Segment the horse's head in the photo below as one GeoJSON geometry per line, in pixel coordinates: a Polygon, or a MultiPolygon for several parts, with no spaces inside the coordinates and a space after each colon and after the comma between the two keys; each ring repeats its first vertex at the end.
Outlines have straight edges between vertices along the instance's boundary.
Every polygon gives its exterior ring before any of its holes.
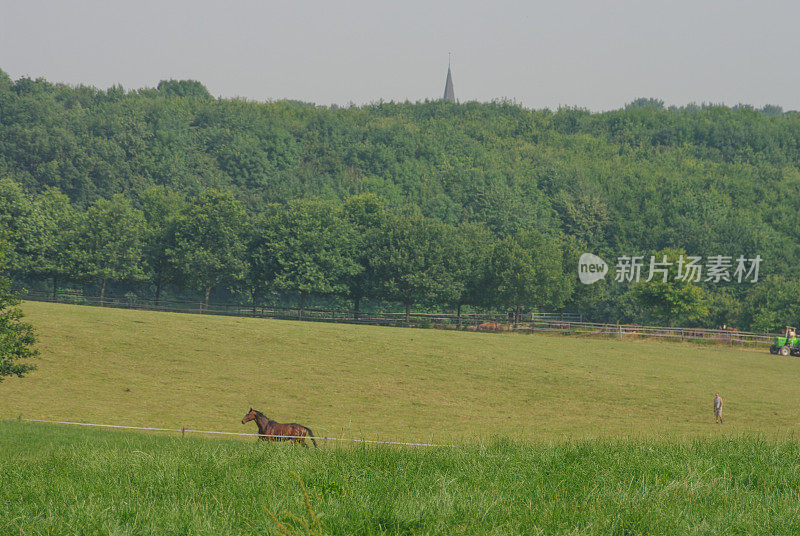
{"type": "Polygon", "coordinates": [[[241,422],[244,424],[255,419],[256,419],[257,413],[254,409],[250,408],[250,409],[243,418],[241,422]]]}

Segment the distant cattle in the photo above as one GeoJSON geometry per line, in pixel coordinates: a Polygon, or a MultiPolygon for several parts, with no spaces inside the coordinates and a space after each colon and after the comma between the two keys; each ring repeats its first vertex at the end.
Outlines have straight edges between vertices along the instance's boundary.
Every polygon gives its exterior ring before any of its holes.
{"type": "Polygon", "coordinates": [[[477,329],[480,331],[505,331],[505,326],[498,322],[486,322],[478,325],[477,329]]]}
{"type": "Polygon", "coordinates": [[[709,335],[705,329],[698,328],[700,329],[693,329],[683,330],[683,337],[688,338],[705,338],[709,335]]]}
{"type": "Polygon", "coordinates": [[[739,341],[739,333],[738,329],[724,324],[717,327],[717,329],[727,333],[722,333],[717,336],[718,339],[734,341],[739,341]]]}

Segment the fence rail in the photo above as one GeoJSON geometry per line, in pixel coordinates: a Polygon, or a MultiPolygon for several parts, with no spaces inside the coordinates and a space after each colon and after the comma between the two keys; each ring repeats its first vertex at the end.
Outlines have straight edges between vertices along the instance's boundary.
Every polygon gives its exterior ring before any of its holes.
{"type": "Polygon", "coordinates": [[[191,429],[186,427],[178,428],[150,427],[122,425],[50,420],[24,418],[20,416],[18,420],[28,422],[105,428],[169,432],[181,433],[183,437],[187,434],[209,434],[246,437],[254,437],[285,440],[290,439],[307,439],[311,437],[315,440],[359,443],[364,444],[375,444],[405,446],[438,447],[457,447],[457,445],[449,444],[430,443],[399,441],[376,440],[322,436],[297,436],[266,434],[260,434],[191,429]]]}
{"type": "MultiPolygon", "coordinates": [[[[412,312],[408,316],[403,312],[358,312],[354,310],[288,307],[269,305],[211,303],[207,306],[199,301],[155,300],[129,297],[107,296],[101,301],[99,297],[61,291],[55,300],[50,292],[19,289],[23,299],[27,300],[159,311],[283,319],[376,324],[444,324],[450,326],[463,326],[488,322],[509,322],[509,315],[501,313],[470,313],[459,315],[443,313],[426,313],[412,312]]],[[[534,312],[526,315],[524,319],[534,321],[581,321],[583,316],[573,313],[550,313],[534,312]]]]}
{"type": "Polygon", "coordinates": [[[531,313],[526,315],[523,321],[515,325],[506,313],[482,314],[471,313],[460,315],[437,313],[417,313],[371,312],[310,308],[305,309],[274,306],[258,306],[243,304],[205,304],[201,302],[165,300],[156,303],[152,300],[122,297],[105,297],[101,304],[100,298],[63,292],[54,300],[50,292],[28,291],[21,294],[26,300],[77,304],[158,311],[297,320],[397,326],[430,327],[445,329],[461,329],[475,331],[513,331],[527,333],[555,333],[565,335],[628,338],[648,338],[703,341],[743,345],[771,344],[776,334],[747,332],[730,329],[717,329],[651,326],[632,324],[617,324],[584,322],[581,316],[573,313],[531,313]]]}
{"type": "Polygon", "coordinates": [[[717,329],[674,327],[648,326],[633,324],[611,324],[580,322],[532,322],[527,325],[518,326],[516,331],[547,332],[559,333],[567,335],[589,335],[610,336],[619,338],[630,337],[648,337],[685,340],[707,341],[737,344],[771,344],[776,334],[746,332],[733,329],[717,329]]]}

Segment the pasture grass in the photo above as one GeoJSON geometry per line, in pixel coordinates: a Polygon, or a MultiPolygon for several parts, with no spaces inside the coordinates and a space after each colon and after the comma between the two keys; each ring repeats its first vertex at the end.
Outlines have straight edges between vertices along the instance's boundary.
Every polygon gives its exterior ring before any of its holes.
{"type": "Polygon", "coordinates": [[[656,341],[593,339],[560,336],[463,332],[194,315],[27,302],[22,307],[40,334],[38,369],[25,378],[0,381],[0,417],[23,417],[130,425],[255,432],[255,425],[241,426],[240,419],[251,406],[280,422],[295,421],[309,426],[318,435],[440,443],[485,441],[497,436],[529,441],[604,438],[695,438],[760,434],[779,439],[794,435],[800,426],[800,360],[770,355],[766,349],[753,350],[656,341]],[[714,426],[711,398],[720,391],[725,402],[725,425],[714,426]]]}
{"type": "Polygon", "coordinates": [[[748,437],[682,440],[636,439],[571,440],[551,443],[499,440],[480,445],[436,449],[376,447],[303,449],[289,444],[188,438],[0,421],[0,534],[31,535],[281,535],[273,515],[295,534],[311,534],[302,525],[310,520],[301,483],[308,491],[309,504],[325,535],[420,534],[676,535],[749,534],[790,535],[800,533],[800,447],[796,441],[748,437]]]}

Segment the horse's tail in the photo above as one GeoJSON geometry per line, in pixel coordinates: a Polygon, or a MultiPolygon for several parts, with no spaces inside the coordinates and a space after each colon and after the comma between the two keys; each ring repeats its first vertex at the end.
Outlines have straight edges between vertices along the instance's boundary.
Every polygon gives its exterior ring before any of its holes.
{"type": "Polygon", "coordinates": [[[311,440],[315,448],[317,448],[317,445],[315,440],[314,435],[310,428],[303,426],[303,427],[308,433],[309,437],[311,440]]]}

